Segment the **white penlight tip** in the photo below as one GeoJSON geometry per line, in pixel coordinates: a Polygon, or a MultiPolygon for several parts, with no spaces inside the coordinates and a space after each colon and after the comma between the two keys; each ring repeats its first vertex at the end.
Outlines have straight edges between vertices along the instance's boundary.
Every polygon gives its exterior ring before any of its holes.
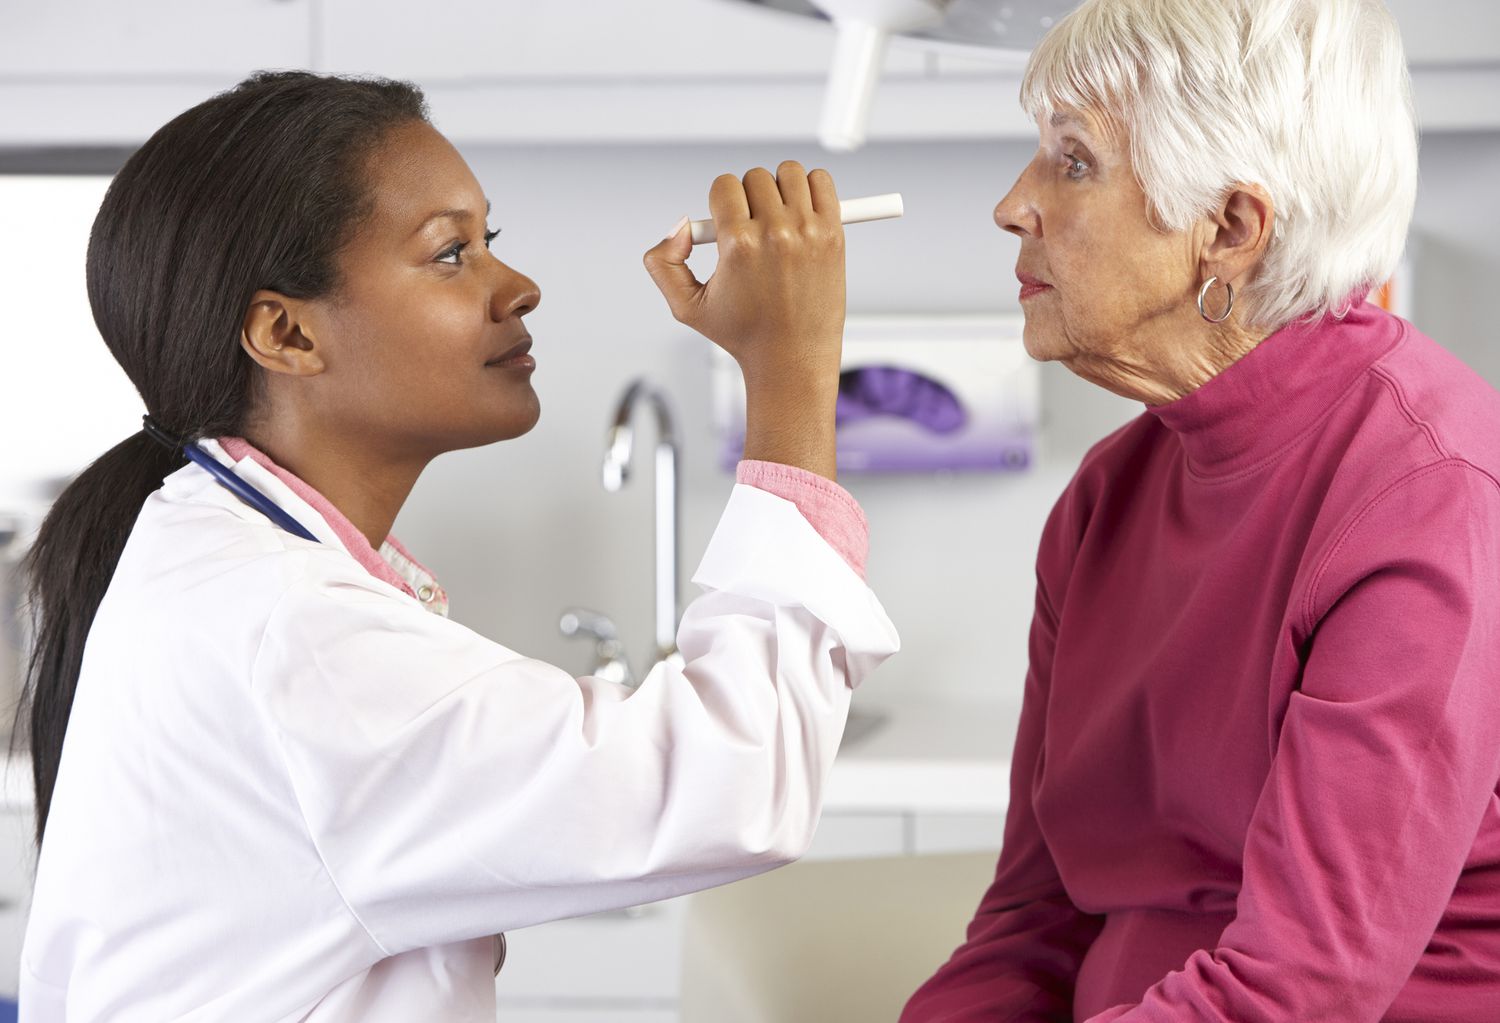
{"type": "MultiPolygon", "coordinates": [[[[888,193],[880,195],[848,199],[840,202],[841,222],[845,225],[900,218],[904,215],[904,203],[901,193],[888,193]]],[[[691,235],[694,246],[716,241],[715,223],[710,219],[691,221],[691,235]]]]}

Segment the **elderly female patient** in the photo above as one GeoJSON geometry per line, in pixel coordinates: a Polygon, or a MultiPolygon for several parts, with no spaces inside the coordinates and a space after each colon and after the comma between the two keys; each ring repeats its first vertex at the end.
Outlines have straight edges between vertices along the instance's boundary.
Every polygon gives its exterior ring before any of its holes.
{"type": "Polygon", "coordinates": [[[1093,447],[1052,513],[1040,541],[1036,605],[1002,855],[962,947],[911,999],[902,1020],[1273,1021],[1500,1021],[1500,396],[1432,340],[1363,300],[1397,263],[1415,198],[1417,141],[1397,26],[1377,0],[1090,0],[1055,28],[1031,58],[1022,99],[1040,125],[1040,150],[995,211],[996,224],[1019,237],[1028,351],[1147,406],[1142,415],[1093,447]]]}

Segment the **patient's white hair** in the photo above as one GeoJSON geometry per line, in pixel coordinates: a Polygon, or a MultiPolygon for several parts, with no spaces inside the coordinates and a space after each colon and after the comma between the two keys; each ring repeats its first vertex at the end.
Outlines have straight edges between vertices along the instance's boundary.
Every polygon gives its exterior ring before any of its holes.
{"type": "Polygon", "coordinates": [[[1259,184],[1269,192],[1275,207],[1274,231],[1262,264],[1242,293],[1249,322],[1272,330],[1302,316],[1343,315],[1352,292],[1383,282],[1399,262],[1414,204],[1417,181],[1417,141],[1408,74],[1398,27],[1380,0],[1088,0],[1051,30],[1031,56],[1022,85],[1022,105],[1038,121],[1063,107],[1086,111],[1128,134],[1132,160],[1156,224],[1176,232],[1209,213],[1236,182],[1259,184]]]}

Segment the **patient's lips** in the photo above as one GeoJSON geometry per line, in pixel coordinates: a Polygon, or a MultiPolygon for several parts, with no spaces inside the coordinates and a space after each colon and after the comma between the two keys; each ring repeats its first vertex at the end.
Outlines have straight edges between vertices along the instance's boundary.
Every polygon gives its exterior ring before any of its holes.
{"type": "Polygon", "coordinates": [[[1017,269],[1016,274],[1022,285],[1019,296],[1022,301],[1051,290],[1052,286],[1047,282],[1032,274],[1017,269]]]}

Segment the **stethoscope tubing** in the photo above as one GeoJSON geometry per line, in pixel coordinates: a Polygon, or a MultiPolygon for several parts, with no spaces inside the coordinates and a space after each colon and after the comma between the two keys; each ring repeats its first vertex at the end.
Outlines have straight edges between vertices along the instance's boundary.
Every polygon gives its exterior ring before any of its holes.
{"type": "Polygon", "coordinates": [[[265,515],[275,524],[296,536],[317,543],[317,538],[294,518],[256,488],[228,469],[195,442],[189,441],[183,444],[181,449],[184,456],[210,473],[218,482],[246,504],[265,515]]]}

